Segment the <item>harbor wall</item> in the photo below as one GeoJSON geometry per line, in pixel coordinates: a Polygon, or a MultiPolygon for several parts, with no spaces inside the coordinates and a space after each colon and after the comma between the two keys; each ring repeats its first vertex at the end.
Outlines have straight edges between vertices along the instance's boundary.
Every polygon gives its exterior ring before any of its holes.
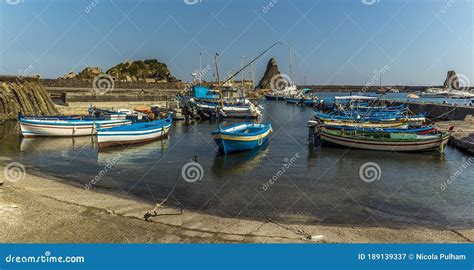
{"type": "Polygon", "coordinates": [[[40,115],[45,116],[55,114],[58,112],[49,95],[37,77],[26,77],[4,76],[0,76],[0,122],[17,119],[19,111],[25,115],[40,115]]]}
{"type": "Polygon", "coordinates": [[[119,102],[70,102],[67,106],[57,105],[56,107],[61,115],[82,115],[87,114],[89,106],[93,105],[98,108],[110,110],[127,109],[133,109],[139,106],[144,106],[148,107],[153,106],[158,106],[164,108],[176,108],[177,105],[176,102],[170,101],[123,101],[119,102]]]}
{"type": "Polygon", "coordinates": [[[411,111],[416,114],[427,113],[427,117],[433,120],[440,120],[444,121],[457,120],[463,120],[469,115],[474,115],[474,106],[465,106],[446,104],[432,103],[414,102],[388,101],[387,102],[393,106],[401,105],[402,104],[406,104],[411,111]]]}
{"type": "Polygon", "coordinates": [[[71,88],[45,87],[46,90],[52,98],[60,103],[83,102],[116,102],[127,101],[125,102],[134,101],[164,101],[173,100],[176,95],[182,90],[178,89],[133,89],[129,88],[125,89],[115,89],[101,93],[96,92],[91,88],[71,88]]]}

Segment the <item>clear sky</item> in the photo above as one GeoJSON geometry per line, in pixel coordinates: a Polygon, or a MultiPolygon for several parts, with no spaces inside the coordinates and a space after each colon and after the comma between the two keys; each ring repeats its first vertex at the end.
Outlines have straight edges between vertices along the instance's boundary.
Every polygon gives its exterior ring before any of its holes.
{"type": "Polygon", "coordinates": [[[115,0],[57,0],[53,1],[33,0],[0,0],[0,74],[32,73],[47,78],[56,78],[70,71],[78,72],[87,66],[98,66],[105,70],[123,61],[154,58],[167,63],[173,75],[184,81],[191,81],[191,75],[199,66],[199,51],[203,52],[203,68],[208,65],[207,80],[213,79],[214,69],[212,57],[216,52],[220,53],[221,73],[225,74],[239,69],[241,56],[254,57],[277,40],[286,45],[277,47],[255,64],[255,79],[260,78],[270,57],[275,57],[282,73],[289,73],[288,62],[288,42],[293,48],[293,79],[298,83],[319,84],[364,84],[371,81],[378,83],[373,71],[383,72],[382,83],[387,84],[424,85],[437,85],[442,84],[448,70],[452,69],[474,82],[474,5],[472,0],[294,0],[220,0],[115,0]]]}

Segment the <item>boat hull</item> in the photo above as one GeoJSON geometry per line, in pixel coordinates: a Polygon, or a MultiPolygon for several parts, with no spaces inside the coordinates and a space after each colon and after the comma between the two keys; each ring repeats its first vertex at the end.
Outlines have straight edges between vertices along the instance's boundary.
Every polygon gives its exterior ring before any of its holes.
{"type": "Polygon", "coordinates": [[[266,100],[277,101],[283,101],[284,99],[284,97],[282,96],[266,95],[264,95],[266,100]]]}
{"type": "Polygon", "coordinates": [[[217,136],[213,138],[215,142],[218,146],[219,148],[219,151],[226,154],[229,153],[244,151],[254,149],[260,147],[265,144],[268,140],[268,136],[261,139],[252,141],[243,141],[231,140],[219,138],[217,136]]]}
{"type": "Polygon", "coordinates": [[[235,152],[244,151],[257,148],[263,145],[268,141],[268,137],[272,130],[271,126],[269,125],[263,130],[257,134],[253,134],[251,135],[245,134],[231,133],[223,131],[219,131],[213,132],[213,138],[215,142],[218,146],[220,152],[225,154],[235,152]]]}
{"type": "Polygon", "coordinates": [[[444,134],[436,138],[425,140],[416,141],[414,140],[407,141],[375,140],[364,139],[346,136],[339,136],[328,133],[323,130],[321,132],[321,140],[333,144],[345,147],[381,151],[410,152],[430,151],[444,149],[444,147],[448,142],[450,135],[449,133],[444,134]]]}
{"type": "Polygon", "coordinates": [[[97,133],[98,142],[99,148],[105,148],[119,145],[123,145],[143,143],[159,139],[167,135],[171,126],[171,123],[166,125],[149,130],[137,131],[112,131],[102,130],[97,133]]]}
{"type": "Polygon", "coordinates": [[[330,126],[350,127],[363,128],[402,128],[402,127],[407,125],[407,123],[405,122],[400,121],[388,122],[359,122],[337,121],[324,121],[324,124],[330,126]]]}
{"type": "Polygon", "coordinates": [[[285,99],[287,103],[293,104],[297,104],[301,102],[303,100],[300,98],[292,98],[286,97],[285,99]]]}
{"type": "Polygon", "coordinates": [[[39,137],[65,137],[88,136],[96,134],[98,124],[103,128],[108,128],[131,124],[132,120],[110,120],[88,121],[78,121],[74,122],[68,121],[49,121],[30,119],[26,120],[20,119],[20,127],[22,135],[26,138],[39,137]]]}

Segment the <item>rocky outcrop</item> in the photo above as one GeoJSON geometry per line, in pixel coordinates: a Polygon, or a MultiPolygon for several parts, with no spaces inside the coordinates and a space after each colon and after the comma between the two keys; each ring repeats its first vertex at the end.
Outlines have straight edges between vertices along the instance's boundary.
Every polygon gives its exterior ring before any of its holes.
{"type": "Polygon", "coordinates": [[[136,81],[159,82],[175,82],[178,80],[172,76],[166,64],[162,63],[155,59],[150,59],[142,61],[141,60],[130,62],[121,63],[109,69],[106,73],[110,75],[119,81],[136,81]]]}
{"type": "Polygon", "coordinates": [[[444,86],[445,88],[460,89],[460,85],[458,77],[455,71],[451,70],[447,72],[447,77],[444,82],[444,86]]]}
{"type": "Polygon", "coordinates": [[[72,72],[70,72],[59,78],[57,79],[77,79],[78,75],[77,73],[70,71],[72,72]]]}
{"type": "Polygon", "coordinates": [[[3,80],[0,77],[0,122],[7,120],[12,120],[17,118],[19,112],[21,112],[25,115],[49,115],[56,114],[57,111],[50,97],[47,93],[44,88],[38,80],[39,79],[33,80],[3,80]]]}
{"type": "Polygon", "coordinates": [[[267,66],[266,70],[257,87],[257,89],[269,89],[271,88],[271,84],[272,78],[274,81],[281,77],[281,74],[278,68],[277,61],[273,58],[271,58],[268,63],[267,66]]]}
{"type": "Polygon", "coordinates": [[[103,72],[102,69],[97,67],[87,67],[81,71],[78,75],[77,78],[80,79],[88,80],[92,80],[97,76],[104,73],[103,72]]]}

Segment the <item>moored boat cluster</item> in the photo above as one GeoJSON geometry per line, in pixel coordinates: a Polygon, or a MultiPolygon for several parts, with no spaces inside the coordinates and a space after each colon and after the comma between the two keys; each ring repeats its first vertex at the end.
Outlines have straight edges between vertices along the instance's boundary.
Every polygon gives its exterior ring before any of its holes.
{"type": "Polygon", "coordinates": [[[440,131],[428,122],[424,115],[414,115],[410,113],[407,107],[403,105],[391,107],[385,105],[383,101],[374,97],[356,96],[348,96],[344,97],[336,97],[335,106],[330,112],[326,113],[316,110],[314,119],[308,121],[308,127],[314,130],[315,137],[325,142],[339,146],[362,149],[384,151],[396,151],[405,152],[439,150],[443,152],[451,134],[452,128],[447,131],[440,131]]]}

